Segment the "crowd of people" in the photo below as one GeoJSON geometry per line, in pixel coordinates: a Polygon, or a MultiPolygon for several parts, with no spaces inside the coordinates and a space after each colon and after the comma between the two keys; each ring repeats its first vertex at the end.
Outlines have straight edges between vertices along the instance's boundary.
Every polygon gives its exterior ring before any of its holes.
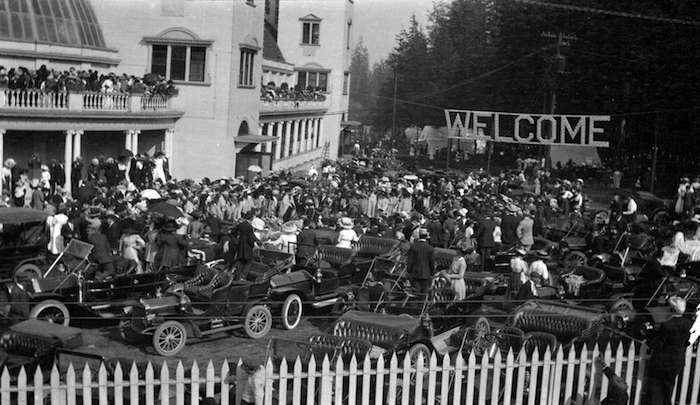
{"type": "Polygon", "coordinates": [[[273,82],[269,82],[269,83],[261,85],[261,100],[266,101],[324,101],[327,97],[321,89],[312,87],[310,86],[305,89],[299,88],[299,86],[290,87],[287,83],[282,83],[279,87],[273,82]]]}
{"type": "Polygon", "coordinates": [[[49,93],[68,92],[83,92],[88,91],[92,92],[159,95],[170,97],[177,94],[177,90],[172,81],[153,73],[140,77],[124,74],[119,75],[112,72],[104,74],[92,69],[86,70],[78,70],[73,67],[63,71],[49,68],[45,65],[41,65],[39,69],[31,70],[25,67],[9,68],[9,70],[0,64],[0,89],[5,88],[16,90],[27,90],[34,89],[49,93]]]}

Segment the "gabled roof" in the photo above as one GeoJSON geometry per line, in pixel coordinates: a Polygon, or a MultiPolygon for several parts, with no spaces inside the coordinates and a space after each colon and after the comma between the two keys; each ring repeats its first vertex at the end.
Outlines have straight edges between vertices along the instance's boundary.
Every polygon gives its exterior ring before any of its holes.
{"type": "Polygon", "coordinates": [[[263,43],[263,58],[269,60],[279,62],[287,63],[284,58],[283,54],[278,45],[274,33],[274,29],[270,23],[265,22],[264,38],[263,43]]]}
{"type": "Polygon", "coordinates": [[[305,16],[300,18],[300,20],[309,21],[321,21],[321,18],[313,14],[309,14],[305,16]]]}

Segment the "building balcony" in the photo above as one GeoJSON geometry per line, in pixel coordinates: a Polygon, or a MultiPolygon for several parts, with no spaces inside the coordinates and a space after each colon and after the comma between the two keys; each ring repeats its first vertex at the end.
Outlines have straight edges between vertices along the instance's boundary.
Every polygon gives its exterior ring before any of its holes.
{"type": "Polygon", "coordinates": [[[328,96],[323,100],[260,100],[260,115],[290,115],[305,114],[311,112],[323,112],[329,109],[330,103],[330,99],[328,96]]]}
{"type": "Polygon", "coordinates": [[[85,92],[45,92],[35,89],[22,90],[12,89],[0,89],[0,114],[9,112],[18,113],[25,113],[42,115],[67,114],[78,114],[85,113],[89,114],[102,113],[112,114],[117,116],[137,114],[143,115],[173,112],[170,98],[162,95],[129,94],[119,93],[85,92]]]}

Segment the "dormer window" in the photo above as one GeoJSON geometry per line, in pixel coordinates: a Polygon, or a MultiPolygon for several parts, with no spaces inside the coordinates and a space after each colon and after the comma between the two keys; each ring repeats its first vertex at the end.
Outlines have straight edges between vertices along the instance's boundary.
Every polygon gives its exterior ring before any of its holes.
{"type": "Polygon", "coordinates": [[[320,27],[321,19],[316,16],[312,14],[310,14],[300,19],[302,28],[302,32],[301,45],[309,45],[316,46],[320,45],[320,27]]]}
{"type": "Polygon", "coordinates": [[[173,81],[197,83],[207,82],[207,51],[213,41],[199,39],[195,34],[183,28],[172,28],[154,37],[145,37],[143,41],[151,46],[151,72],[173,81]]]}

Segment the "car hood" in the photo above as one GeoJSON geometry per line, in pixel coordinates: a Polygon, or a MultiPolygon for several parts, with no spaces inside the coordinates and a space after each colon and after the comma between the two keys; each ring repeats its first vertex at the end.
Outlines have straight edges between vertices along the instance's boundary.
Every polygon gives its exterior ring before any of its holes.
{"type": "Polygon", "coordinates": [[[160,297],[152,298],[142,298],[140,301],[141,304],[147,312],[160,312],[164,310],[179,306],[181,303],[180,297],[176,295],[172,295],[168,294],[160,297]]]}

